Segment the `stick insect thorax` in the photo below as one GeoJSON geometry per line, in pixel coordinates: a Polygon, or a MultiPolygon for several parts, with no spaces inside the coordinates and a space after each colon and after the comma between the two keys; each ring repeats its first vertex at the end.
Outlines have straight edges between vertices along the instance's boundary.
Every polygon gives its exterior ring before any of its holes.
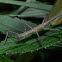
{"type": "Polygon", "coordinates": [[[49,20],[48,21],[41,24],[35,27],[28,31],[21,34],[18,34],[18,38],[24,37],[34,32],[38,32],[37,31],[44,28],[45,26],[58,17],[62,15],[62,12],[60,12],[60,13],[49,20]]]}

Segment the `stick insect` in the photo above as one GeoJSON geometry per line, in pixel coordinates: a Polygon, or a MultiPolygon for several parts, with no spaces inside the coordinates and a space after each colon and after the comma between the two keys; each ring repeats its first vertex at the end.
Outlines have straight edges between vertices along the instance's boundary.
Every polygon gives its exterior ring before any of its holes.
{"type": "MultiPolygon", "coordinates": [[[[17,40],[11,44],[8,48],[4,50],[2,54],[4,54],[5,51],[14,44],[19,41],[23,39],[30,34],[34,32],[36,32],[37,35],[39,40],[42,42],[42,38],[41,40],[37,31],[39,31],[41,29],[47,30],[51,30],[58,31],[59,33],[58,40],[60,41],[60,30],[59,29],[47,28],[43,28],[52,21],[56,19],[58,17],[62,15],[62,12],[60,12],[60,13],[49,20],[45,22],[43,20],[42,24],[38,25],[38,26],[33,28],[29,26],[29,25],[25,23],[27,26],[31,28],[32,29],[28,31],[20,34],[10,31],[8,31],[6,36],[5,41],[3,45],[6,43],[7,35],[8,37],[8,32],[10,32],[17,35],[17,39],[19,40],[17,40]]],[[[41,48],[41,43],[39,43],[39,47],[41,48]]]]}

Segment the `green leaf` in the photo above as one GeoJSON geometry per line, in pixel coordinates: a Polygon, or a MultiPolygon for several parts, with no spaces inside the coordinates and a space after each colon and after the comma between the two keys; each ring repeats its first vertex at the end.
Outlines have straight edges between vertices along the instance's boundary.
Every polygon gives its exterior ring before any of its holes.
{"type": "MultiPolygon", "coordinates": [[[[7,54],[15,54],[15,53],[20,53],[21,52],[21,53],[32,52],[41,49],[39,48],[39,45],[37,41],[38,41],[37,37],[35,36],[35,34],[32,34],[26,37],[26,38],[16,43],[17,43],[12,46],[5,53],[7,54]],[[36,37],[34,38],[34,37],[36,37]]],[[[46,32],[43,30],[39,33],[40,34],[40,38],[44,41],[42,43],[41,45],[42,47],[41,48],[47,48],[51,46],[53,46],[61,42],[60,41],[58,41],[58,32],[55,31],[47,31],[46,32]],[[43,33],[45,33],[43,34],[43,33]],[[44,34],[46,34],[44,35],[44,34]],[[40,33],[41,33],[41,34],[40,33]]],[[[9,45],[12,44],[16,39],[13,37],[12,38],[9,38],[7,39],[7,43],[4,45],[3,46],[0,46],[0,55],[6,48],[8,48],[9,45]]],[[[58,29],[60,29],[60,32],[61,34],[60,35],[61,37],[60,37],[60,40],[62,40],[62,27],[61,26],[54,27],[58,29]]],[[[1,43],[3,43],[3,41],[1,43]]]]}
{"type": "MultiPolygon", "coordinates": [[[[28,7],[24,6],[22,6],[20,7],[11,14],[19,14],[20,12],[20,14],[25,11],[28,7]]],[[[36,2],[36,0],[26,0],[26,2],[36,2]]]]}
{"type": "Polygon", "coordinates": [[[27,9],[22,13],[18,15],[11,15],[11,14],[8,16],[12,16],[25,17],[32,17],[43,18],[45,15],[46,13],[47,15],[48,11],[40,10],[32,8],[29,8],[27,9]]]}
{"type": "Polygon", "coordinates": [[[30,25],[32,27],[36,26],[37,25],[29,21],[27,22],[28,21],[21,19],[16,18],[18,17],[12,18],[8,16],[0,16],[0,31],[4,33],[8,32],[6,31],[11,31],[19,33],[25,32],[25,29],[26,27],[26,30],[30,30],[30,28],[26,26],[24,23],[26,23],[30,25]],[[24,24],[25,26],[24,28],[24,24]]]}
{"type": "Polygon", "coordinates": [[[14,61],[3,55],[0,55],[0,62],[14,62],[14,61]]]}
{"type": "Polygon", "coordinates": [[[20,5],[29,7],[34,8],[40,9],[43,10],[41,9],[49,11],[52,7],[53,6],[45,4],[39,3],[29,2],[17,1],[9,1],[5,0],[7,1],[1,0],[0,1],[0,3],[3,3],[16,5],[20,6],[22,6],[20,5]]]}

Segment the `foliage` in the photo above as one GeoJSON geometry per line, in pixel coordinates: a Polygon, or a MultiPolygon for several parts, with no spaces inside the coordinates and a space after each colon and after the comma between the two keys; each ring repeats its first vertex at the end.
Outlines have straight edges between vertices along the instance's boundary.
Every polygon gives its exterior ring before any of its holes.
{"type": "MultiPolygon", "coordinates": [[[[43,18],[45,15],[46,14],[50,11],[53,5],[49,5],[45,3],[40,2],[35,0],[26,0],[26,2],[14,0],[10,0],[9,2],[9,0],[5,0],[4,2],[4,0],[0,0],[0,3],[6,4],[10,4],[11,7],[11,4],[13,8],[14,8],[16,9],[9,11],[11,12],[7,11],[6,13],[3,12],[7,10],[5,10],[1,13],[0,11],[0,33],[6,34],[7,31],[12,31],[20,34],[24,32],[25,32],[25,27],[27,32],[28,31],[31,29],[25,25],[25,26],[24,28],[24,23],[26,23],[32,27],[32,28],[37,26],[37,23],[33,23],[32,20],[31,22],[29,18],[29,21],[24,19],[24,18],[28,18],[28,17],[37,19],[38,18],[43,18]],[[15,8],[16,7],[18,8],[15,8]]],[[[26,58],[27,54],[29,56],[27,57],[31,57],[26,60],[28,62],[34,58],[36,54],[36,51],[40,50],[38,42],[39,44],[40,40],[38,40],[38,38],[36,34],[37,33],[33,33],[27,36],[23,39],[13,45],[6,51],[5,50],[5,54],[14,54],[19,53],[23,54],[19,56],[21,57],[19,58],[23,58],[19,60],[22,61],[25,56],[26,58]],[[34,52],[32,56],[31,53],[33,52],[34,52]],[[29,55],[28,53],[30,53],[30,56],[29,55]]],[[[59,29],[60,31],[60,39],[59,41],[58,38],[58,33],[57,31],[53,31],[43,30],[38,31],[39,34],[41,39],[42,39],[43,42],[41,44],[41,49],[44,49],[42,48],[47,49],[56,49],[57,47],[61,47],[62,43],[60,40],[61,40],[62,40],[62,26],[58,25],[56,26],[47,26],[45,27],[50,28],[59,29]]],[[[15,40],[16,42],[16,38],[15,35],[14,35],[10,33],[9,33],[8,37],[9,37],[7,40],[6,44],[2,46],[0,44],[0,53],[1,55],[3,51],[9,47],[9,45],[11,45],[15,40]]],[[[4,42],[5,41],[1,41],[2,45],[4,42]]]]}
{"type": "Polygon", "coordinates": [[[3,55],[0,55],[0,62],[14,62],[14,61],[3,55]]]}
{"type": "MultiPolygon", "coordinates": [[[[39,45],[37,41],[38,41],[36,36],[34,39],[35,34],[32,34],[28,36],[24,39],[15,44],[9,48],[6,52],[6,54],[10,54],[21,53],[19,52],[24,53],[31,51],[31,52],[39,49],[39,45]]],[[[40,37],[43,41],[41,45],[42,45],[42,48],[46,48],[50,46],[54,46],[56,43],[60,43],[60,41],[59,42],[57,36],[58,38],[58,32],[54,31],[43,32],[45,33],[43,34],[42,30],[41,32],[40,35],[41,33],[40,37]]],[[[15,38],[13,36],[12,38],[8,38],[6,44],[4,46],[0,46],[1,47],[0,51],[1,49],[0,53],[2,53],[8,46],[9,45],[15,41],[15,38]]],[[[60,29],[60,32],[62,38],[62,28],[61,30],[62,27],[60,26],[56,27],[54,27],[60,29]]],[[[62,40],[61,37],[60,39],[61,41],[62,40]]],[[[43,29],[43,31],[44,31],[44,30],[43,29]]],[[[3,42],[2,41],[2,43],[3,43],[3,42]]]]}
{"type": "Polygon", "coordinates": [[[32,59],[36,56],[37,52],[38,51],[34,51],[34,52],[22,53],[21,52],[17,58],[16,58],[15,62],[28,62],[32,61],[32,59]],[[24,59],[23,60],[23,58],[24,58],[24,59]],[[29,58],[29,59],[28,60],[28,58],[29,58]]]}
{"type": "MultiPolygon", "coordinates": [[[[54,5],[54,6],[51,10],[48,16],[45,20],[46,22],[48,19],[49,18],[50,19],[62,11],[62,4],[61,0],[57,0],[57,1],[54,5]],[[59,3],[58,4],[58,2],[59,2],[59,3]],[[58,6],[57,7],[57,5],[58,5],[58,6]],[[52,15],[52,13],[53,13],[53,14],[52,15]]],[[[50,25],[50,24],[53,25],[57,25],[62,23],[62,16],[61,16],[57,18],[55,23],[53,23],[53,21],[49,24],[48,25],[50,25]]]]}

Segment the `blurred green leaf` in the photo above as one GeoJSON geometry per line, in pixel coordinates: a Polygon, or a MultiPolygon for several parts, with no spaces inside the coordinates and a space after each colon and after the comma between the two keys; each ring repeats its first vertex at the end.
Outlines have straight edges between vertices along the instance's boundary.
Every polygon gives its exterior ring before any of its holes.
{"type": "MultiPolygon", "coordinates": [[[[28,7],[24,6],[21,6],[11,14],[19,14],[20,12],[20,14],[25,11],[28,7]]],[[[36,0],[26,0],[26,2],[36,2],[36,0]]]]}
{"type": "Polygon", "coordinates": [[[32,8],[27,8],[24,12],[18,15],[11,15],[11,14],[8,16],[13,16],[24,17],[22,18],[27,17],[34,17],[39,18],[43,18],[45,15],[46,13],[47,15],[48,11],[40,10],[32,8]]]}
{"type": "Polygon", "coordinates": [[[29,2],[17,1],[8,1],[0,0],[0,3],[13,4],[13,5],[24,6],[35,8],[39,9],[43,10],[41,9],[49,11],[52,7],[51,5],[44,4],[37,2],[39,3],[29,2]]]}
{"type": "Polygon", "coordinates": [[[0,62],[14,62],[14,61],[3,55],[0,55],[0,62]]]}

